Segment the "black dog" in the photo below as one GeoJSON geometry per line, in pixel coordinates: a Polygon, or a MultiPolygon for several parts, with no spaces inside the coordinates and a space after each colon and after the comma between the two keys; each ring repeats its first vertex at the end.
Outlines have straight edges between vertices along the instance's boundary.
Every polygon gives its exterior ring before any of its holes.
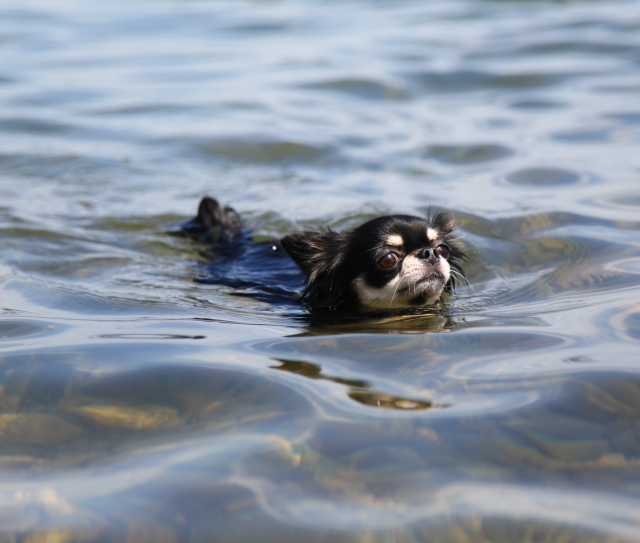
{"type": "Polygon", "coordinates": [[[182,232],[214,246],[215,259],[206,282],[223,283],[237,288],[256,286],[271,293],[290,295],[295,289],[295,270],[282,261],[283,249],[292,258],[304,275],[306,285],[301,299],[312,309],[349,309],[382,310],[417,307],[433,303],[439,299],[443,291],[450,292],[460,280],[466,280],[461,264],[465,257],[459,240],[452,235],[456,227],[452,215],[441,213],[425,218],[406,215],[383,216],[369,221],[350,232],[340,233],[329,230],[312,230],[295,233],[282,238],[279,244],[250,244],[241,229],[238,215],[229,207],[222,208],[215,199],[204,197],[200,204],[197,217],[182,225],[182,232]],[[258,258],[261,275],[271,276],[272,286],[265,285],[263,276],[256,284],[255,272],[247,274],[241,261],[250,262],[258,258]],[[236,273],[230,275],[221,259],[229,261],[236,273]]]}

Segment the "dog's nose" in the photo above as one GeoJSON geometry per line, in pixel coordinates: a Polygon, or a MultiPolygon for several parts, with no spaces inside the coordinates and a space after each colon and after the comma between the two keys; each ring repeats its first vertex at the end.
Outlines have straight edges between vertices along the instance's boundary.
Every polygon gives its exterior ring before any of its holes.
{"type": "Polygon", "coordinates": [[[439,257],[439,256],[435,249],[430,247],[426,247],[421,249],[417,256],[421,259],[427,260],[431,263],[434,263],[439,257]]]}

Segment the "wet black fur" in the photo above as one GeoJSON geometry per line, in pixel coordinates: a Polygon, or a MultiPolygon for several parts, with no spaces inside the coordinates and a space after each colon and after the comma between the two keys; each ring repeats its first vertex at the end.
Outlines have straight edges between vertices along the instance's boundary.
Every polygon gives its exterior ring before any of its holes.
{"type": "MultiPolygon", "coordinates": [[[[431,227],[441,234],[439,240],[450,247],[449,266],[464,278],[461,266],[464,256],[460,243],[453,235],[456,226],[452,215],[440,213],[424,218],[406,215],[398,215],[379,217],[365,223],[352,231],[340,233],[328,229],[297,232],[283,237],[279,243],[254,243],[241,227],[239,216],[231,207],[222,207],[214,198],[204,197],[200,203],[197,216],[183,224],[180,232],[206,243],[215,249],[209,275],[201,281],[225,284],[238,288],[257,287],[263,292],[291,293],[297,289],[296,271],[282,257],[288,254],[302,272],[306,285],[301,299],[312,309],[356,309],[359,303],[350,283],[363,273],[368,284],[380,287],[396,273],[383,271],[376,263],[386,250],[383,241],[390,235],[401,234],[407,243],[418,248],[426,245],[426,228],[431,227]],[[224,260],[232,260],[237,273],[239,260],[243,260],[239,269],[248,268],[247,276],[260,274],[263,281],[248,281],[236,276],[230,277],[225,273],[224,260]],[[276,284],[264,284],[265,278],[276,284]]],[[[444,291],[451,291],[456,285],[456,275],[452,273],[444,291]]]]}
{"type": "Polygon", "coordinates": [[[238,215],[232,207],[228,206],[222,207],[215,198],[208,197],[203,197],[199,205],[197,216],[181,226],[182,232],[203,242],[213,243],[230,242],[239,237],[241,233],[241,223],[238,215]]]}

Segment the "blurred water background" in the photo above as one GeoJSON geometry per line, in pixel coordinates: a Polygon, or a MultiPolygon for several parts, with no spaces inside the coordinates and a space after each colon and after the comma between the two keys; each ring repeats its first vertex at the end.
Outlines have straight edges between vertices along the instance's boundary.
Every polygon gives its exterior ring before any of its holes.
{"type": "Polygon", "coordinates": [[[0,542],[182,542],[241,541],[394,542],[639,541],[640,530],[640,0],[411,0],[102,0],[3,0],[0,11],[0,542]],[[312,224],[347,229],[379,214],[444,209],[457,215],[470,257],[466,268],[471,284],[426,313],[331,325],[313,323],[300,306],[252,296],[250,291],[195,281],[207,266],[207,247],[166,233],[194,214],[199,198],[207,193],[235,206],[253,233],[267,240],[312,224]]]}

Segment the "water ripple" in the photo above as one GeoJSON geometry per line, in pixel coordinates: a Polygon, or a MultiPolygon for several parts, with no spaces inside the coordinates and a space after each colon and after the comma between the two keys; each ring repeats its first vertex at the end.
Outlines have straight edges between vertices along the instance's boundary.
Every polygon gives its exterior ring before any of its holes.
{"type": "Polygon", "coordinates": [[[513,154],[513,150],[505,146],[493,144],[469,144],[467,145],[431,145],[426,148],[425,156],[447,164],[463,165],[479,163],[501,159],[509,156],[513,154]]]}
{"type": "Polygon", "coordinates": [[[0,42],[5,50],[0,77],[0,175],[2,190],[0,214],[0,531],[11,541],[401,541],[637,541],[640,533],[637,519],[640,309],[638,142],[639,1],[579,2],[291,2],[236,2],[138,3],[37,0],[21,7],[0,5],[0,42]],[[381,314],[311,315],[297,299],[303,281],[289,259],[285,278],[263,259],[258,244],[306,227],[352,228],[375,216],[396,213],[424,214],[437,209],[455,214],[468,257],[464,267],[470,283],[430,307],[381,314]],[[168,234],[192,216],[205,193],[237,208],[248,238],[241,257],[224,264],[207,244],[168,234]]]}

